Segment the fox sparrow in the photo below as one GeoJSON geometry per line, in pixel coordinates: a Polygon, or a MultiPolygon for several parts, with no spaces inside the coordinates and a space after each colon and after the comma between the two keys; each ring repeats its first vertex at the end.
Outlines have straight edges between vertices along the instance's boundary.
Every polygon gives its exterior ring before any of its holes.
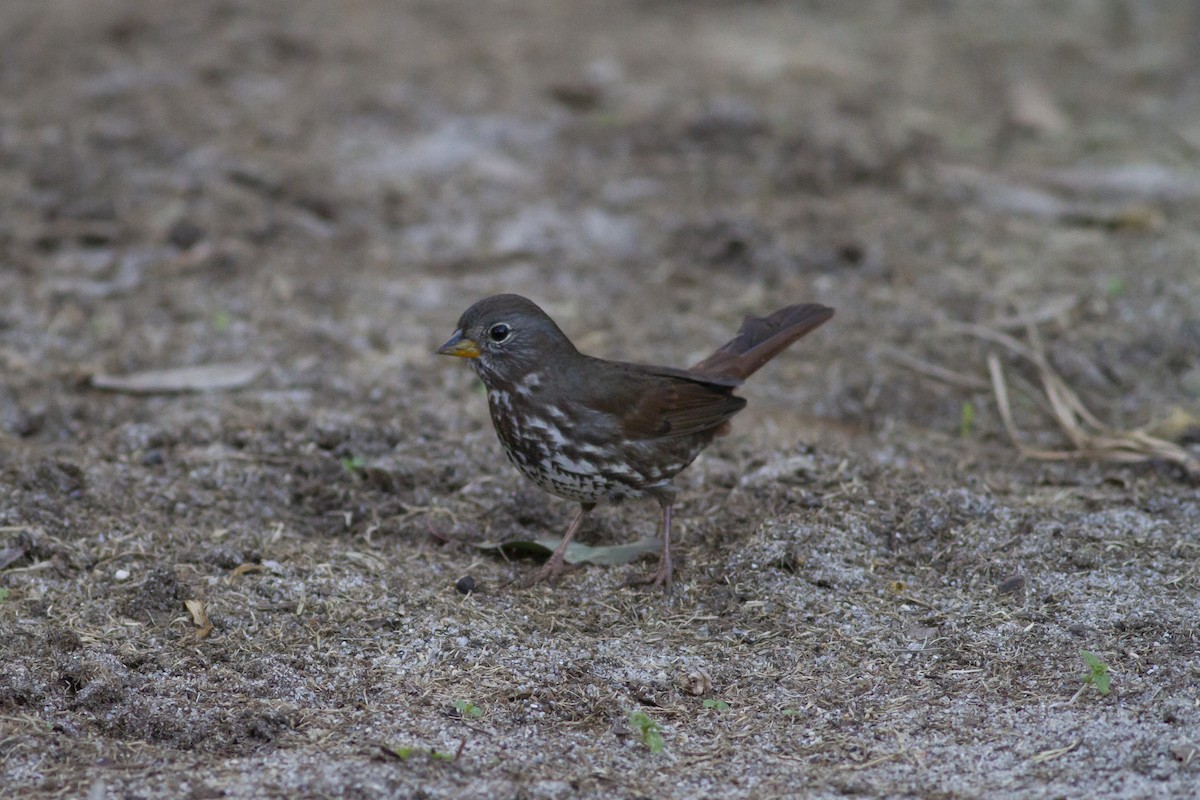
{"type": "Polygon", "coordinates": [[[670,532],[672,506],[677,490],[670,480],[690,464],[715,436],[727,433],[730,418],[747,404],[732,392],[741,382],[796,340],[830,319],[834,310],[818,304],[791,305],[763,318],[746,317],[736,337],[688,370],[609,361],[581,354],[543,309],[521,295],[501,294],[478,301],[461,316],[456,332],[437,352],[468,359],[487,388],[491,419],[508,457],[524,475],[548,492],[580,503],[561,543],[531,583],[561,574],[565,549],[597,502],[651,496],[662,507],[663,547],[658,571],[640,582],[669,587],[671,581],[670,532]]]}

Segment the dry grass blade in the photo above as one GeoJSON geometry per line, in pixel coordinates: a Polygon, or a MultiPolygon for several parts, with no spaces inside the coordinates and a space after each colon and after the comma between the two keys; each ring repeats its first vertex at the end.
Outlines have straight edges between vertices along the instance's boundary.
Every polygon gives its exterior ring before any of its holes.
{"type": "Polygon", "coordinates": [[[1003,330],[1027,328],[1030,323],[1038,324],[1065,317],[1079,305],[1080,299],[1077,295],[1067,295],[1046,301],[1042,306],[1017,314],[992,320],[989,327],[994,330],[1003,330]]]}
{"type": "Polygon", "coordinates": [[[1077,748],[1082,740],[1076,740],[1076,741],[1064,747],[1054,748],[1042,751],[1032,756],[1031,760],[1035,763],[1042,763],[1056,759],[1068,754],[1077,748]]]}
{"type": "Polygon", "coordinates": [[[983,325],[970,323],[948,323],[944,326],[949,332],[964,333],[986,341],[990,341],[1003,347],[1013,353],[1036,363],[1037,359],[1033,351],[1014,337],[983,325]]]}
{"type": "Polygon", "coordinates": [[[1006,335],[978,326],[961,326],[967,331],[979,337],[1002,345],[1015,354],[1032,362],[1037,369],[1041,384],[1055,420],[1074,446],[1072,450],[1048,450],[1029,446],[1023,442],[1012,415],[1007,386],[998,355],[993,353],[988,356],[987,362],[993,390],[1004,426],[1010,438],[1022,455],[1036,459],[1049,460],[1089,459],[1122,463],[1138,463],[1155,460],[1166,461],[1181,466],[1192,479],[1200,479],[1200,462],[1181,446],[1141,430],[1121,431],[1106,426],[1085,406],[1079,397],[1050,365],[1040,337],[1031,323],[1027,328],[1030,343],[1028,347],[1006,335]]]}
{"type": "Polygon", "coordinates": [[[901,350],[893,348],[885,348],[883,355],[896,363],[917,373],[949,385],[971,390],[986,390],[989,386],[988,382],[973,375],[958,372],[919,358],[901,350]]]}

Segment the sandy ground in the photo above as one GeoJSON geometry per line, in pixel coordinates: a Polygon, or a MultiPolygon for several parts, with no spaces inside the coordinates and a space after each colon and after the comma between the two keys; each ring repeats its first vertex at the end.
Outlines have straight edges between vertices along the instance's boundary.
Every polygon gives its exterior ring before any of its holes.
{"type": "MultiPolygon", "coordinates": [[[[1193,797],[1200,782],[1200,499],[1179,463],[1023,459],[1004,430],[987,360],[1005,377],[1013,420],[1028,447],[1070,451],[1035,367],[1016,350],[1034,347],[1105,426],[1148,429],[1195,459],[1200,435],[1200,16],[1194,2],[418,2],[8,2],[0,10],[0,795],[36,797],[494,797],[1193,797]],[[807,300],[837,307],[836,319],[754,376],[736,426],[681,477],[677,585],[669,598],[622,585],[653,562],[578,569],[556,586],[510,586],[537,566],[478,549],[477,543],[557,536],[573,509],[522,480],[495,443],[478,383],[464,364],[432,355],[469,302],[501,290],[538,299],[587,353],[682,366],[724,341],[745,315],[807,300]],[[208,392],[148,392],[146,370],[210,367],[186,377],[208,392]],[[1110,692],[1085,680],[1084,649],[1107,665],[1110,692]]],[[[594,545],[631,541],[653,532],[653,503],[598,512],[581,538],[594,545]]]]}

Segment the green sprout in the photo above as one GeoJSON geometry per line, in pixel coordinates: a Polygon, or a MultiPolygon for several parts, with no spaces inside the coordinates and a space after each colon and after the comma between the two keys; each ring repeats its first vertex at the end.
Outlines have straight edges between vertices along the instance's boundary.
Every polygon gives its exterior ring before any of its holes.
{"type": "Polygon", "coordinates": [[[341,460],[341,464],[346,471],[353,473],[361,470],[366,466],[366,461],[360,456],[355,456],[351,457],[346,457],[341,460]]]}
{"type": "Polygon", "coordinates": [[[406,761],[417,752],[417,747],[409,745],[402,746],[380,745],[385,753],[396,758],[401,761],[406,761]]]}
{"type": "Polygon", "coordinates": [[[432,748],[425,748],[412,745],[397,745],[381,744],[380,747],[383,753],[404,763],[414,756],[425,754],[434,761],[452,762],[458,759],[458,753],[437,750],[432,748]]]}
{"type": "Polygon", "coordinates": [[[472,702],[464,700],[459,700],[455,702],[454,707],[462,718],[480,719],[483,715],[483,710],[472,702]]]}
{"type": "Polygon", "coordinates": [[[228,311],[218,310],[213,314],[212,323],[213,330],[219,333],[224,333],[230,328],[232,321],[232,316],[228,311]]]}
{"type": "Polygon", "coordinates": [[[10,590],[7,588],[0,588],[0,602],[6,601],[10,594],[10,590]]]}
{"type": "Polygon", "coordinates": [[[729,704],[722,700],[712,698],[703,700],[703,708],[708,709],[714,709],[718,711],[725,711],[729,709],[729,704]]]}
{"type": "Polygon", "coordinates": [[[1110,678],[1108,665],[1097,655],[1086,650],[1081,650],[1080,654],[1089,671],[1083,675],[1084,683],[1094,685],[1102,695],[1107,695],[1110,690],[1110,678]]]}
{"type": "Polygon", "coordinates": [[[658,724],[648,715],[640,711],[634,711],[629,714],[629,724],[638,734],[643,745],[654,754],[660,754],[664,752],[664,741],[658,724]]]}
{"type": "Polygon", "coordinates": [[[1126,283],[1124,279],[1118,276],[1113,276],[1108,279],[1105,289],[1106,295],[1110,298],[1114,298],[1123,295],[1126,290],[1126,283]]]}
{"type": "Polygon", "coordinates": [[[976,415],[974,404],[968,401],[962,404],[960,416],[960,425],[959,432],[961,438],[966,438],[971,435],[976,415]]]}

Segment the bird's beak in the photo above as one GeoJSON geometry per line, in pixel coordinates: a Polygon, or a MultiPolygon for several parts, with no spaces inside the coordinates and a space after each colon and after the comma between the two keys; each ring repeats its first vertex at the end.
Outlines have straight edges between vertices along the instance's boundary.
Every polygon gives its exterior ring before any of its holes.
{"type": "Polygon", "coordinates": [[[464,358],[477,358],[482,354],[477,343],[473,340],[464,336],[460,329],[444,344],[437,350],[438,354],[447,355],[464,358]]]}

